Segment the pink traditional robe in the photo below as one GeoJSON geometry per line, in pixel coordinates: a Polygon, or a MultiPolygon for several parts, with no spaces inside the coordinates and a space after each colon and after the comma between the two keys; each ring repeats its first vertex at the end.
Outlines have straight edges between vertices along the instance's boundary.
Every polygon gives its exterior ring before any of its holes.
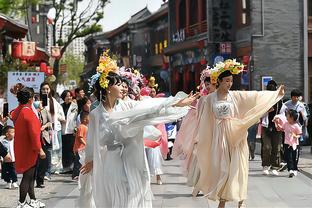
{"type": "Polygon", "coordinates": [[[247,129],[254,124],[277,102],[281,99],[285,92],[280,87],[277,91],[229,91],[226,101],[218,101],[216,92],[210,94],[204,97],[199,100],[199,139],[197,147],[197,157],[200,170],[200,177],[196,187],[204,193],[209,199],[216,200],[223,199],[229,201],[233,200],[238,201],[245,200],[247,196],[248,170],[248,156],[247,133],[247,129]]]}

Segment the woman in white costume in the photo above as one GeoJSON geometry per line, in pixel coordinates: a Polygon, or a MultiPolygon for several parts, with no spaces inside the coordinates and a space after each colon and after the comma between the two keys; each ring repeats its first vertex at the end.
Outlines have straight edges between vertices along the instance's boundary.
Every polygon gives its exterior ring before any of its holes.
{"type": "MultiPolygon", "coordinates": [[[[102,102],[90,114],[90,121],[88,130],[85,165],[81,169],[82,173],[90,175],[92,172],[91,183],[92,193],[88,194],[83,190],[85,196],[94,198],[94,207],[152,207],[152,195],[149,182],[149,174],[144,154],[143,139],[143,128],[147,125],[154,125],[159,123],[168,122],[186,114],[188,109],[184,108],[177,108],[172,106],[182,107],[188,105],[196,99],[197,95],[182,98],[172,97],[165,99],[156,99],[137,102],[126,102],[121,100],[122,95],[121,90],[121,81],[119,76],[113,72],[117,67],[108,68],[109,64],[105,64],[99,79],[96,84],[97,97],[102,102]]],[[[107,55],[104,60],[110,59],[107,55]]],[[[89,202],[90,198],[85,200],[89,202]]]]}

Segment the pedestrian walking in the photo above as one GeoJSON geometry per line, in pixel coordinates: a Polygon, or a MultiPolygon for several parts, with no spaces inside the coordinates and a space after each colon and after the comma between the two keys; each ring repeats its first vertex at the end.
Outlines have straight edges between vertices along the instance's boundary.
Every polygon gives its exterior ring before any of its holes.
{"type": "MultiPolygon", "coordinates": [[[[279,175],[278,171],[280,167],[281,159],[282,134],[282,133],[277,130],[273,121],[274,116],[278,115],[281,111],[283,104],[281,100],[272,106],[262,119],[262,129],[261,152],[261,157],[263,170],[263,174],[268,175],[270,174],[270,170],[273,175],[279,175]]],[[[277,84],[274,80],[270,80],[266,88],[269,91],[277,91],[277,84]]]]}

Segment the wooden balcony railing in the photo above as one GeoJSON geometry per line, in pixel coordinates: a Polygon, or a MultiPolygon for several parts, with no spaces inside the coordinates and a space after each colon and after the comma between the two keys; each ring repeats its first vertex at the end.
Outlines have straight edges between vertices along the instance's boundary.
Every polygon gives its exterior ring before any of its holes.
{"type": "Polygon", "coordinates": [[[191,26],[185,28],[185,34],[186,38],[190,37],[203,33],[207,31],[207,22],[206,20],[192,25],[189,25],[191,26]]]}

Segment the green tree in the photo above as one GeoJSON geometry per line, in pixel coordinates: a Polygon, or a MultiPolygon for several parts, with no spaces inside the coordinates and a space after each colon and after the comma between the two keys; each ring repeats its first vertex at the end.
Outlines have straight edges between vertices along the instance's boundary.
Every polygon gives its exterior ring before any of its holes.
{"type": "Polygon", "coordinates": [[[66,64],[67,76],[61,81],[67,82],[70,80],[76,80],[77,84],[79,83],[80,78],[80,74],[81,74],[83,70],[84,64],[83,60],[80,59],[82,58],[75,56],[76,55],[70,53],[66,53],[61,61],[61,64],[66,64]]]}
{"type": "Polygon", "coordinates": [[[30,5],[39,3],[43,0],[0,0],[0,12],[9,16],[12,17],[18,18],[19,17],[25,16],[30,5]]]}
{"type": "Polygon", "coordinates": [[[61,55],[60,59],[56,59],[53,66],[54,74],[58,81],[59,77],[59,64],[62,58],[68,47],[76,38],[83,37],[87,36],[87,35],[102,31],[102,27],[98,23],[103,17],[104,6],[110,1],[108,0],[92,0],[84,1],[88,5],[83,4],[82,0],[53,0],[53,6],[56,10],[56,14],[54,22],[58,24],[53,24],[53,43],[54,45],[58,44],[61,48],[60,55],[61,55]],[[67,33],[67,37],[65,41],[62,38],[65,29],[71,28],[67,33]]]}

